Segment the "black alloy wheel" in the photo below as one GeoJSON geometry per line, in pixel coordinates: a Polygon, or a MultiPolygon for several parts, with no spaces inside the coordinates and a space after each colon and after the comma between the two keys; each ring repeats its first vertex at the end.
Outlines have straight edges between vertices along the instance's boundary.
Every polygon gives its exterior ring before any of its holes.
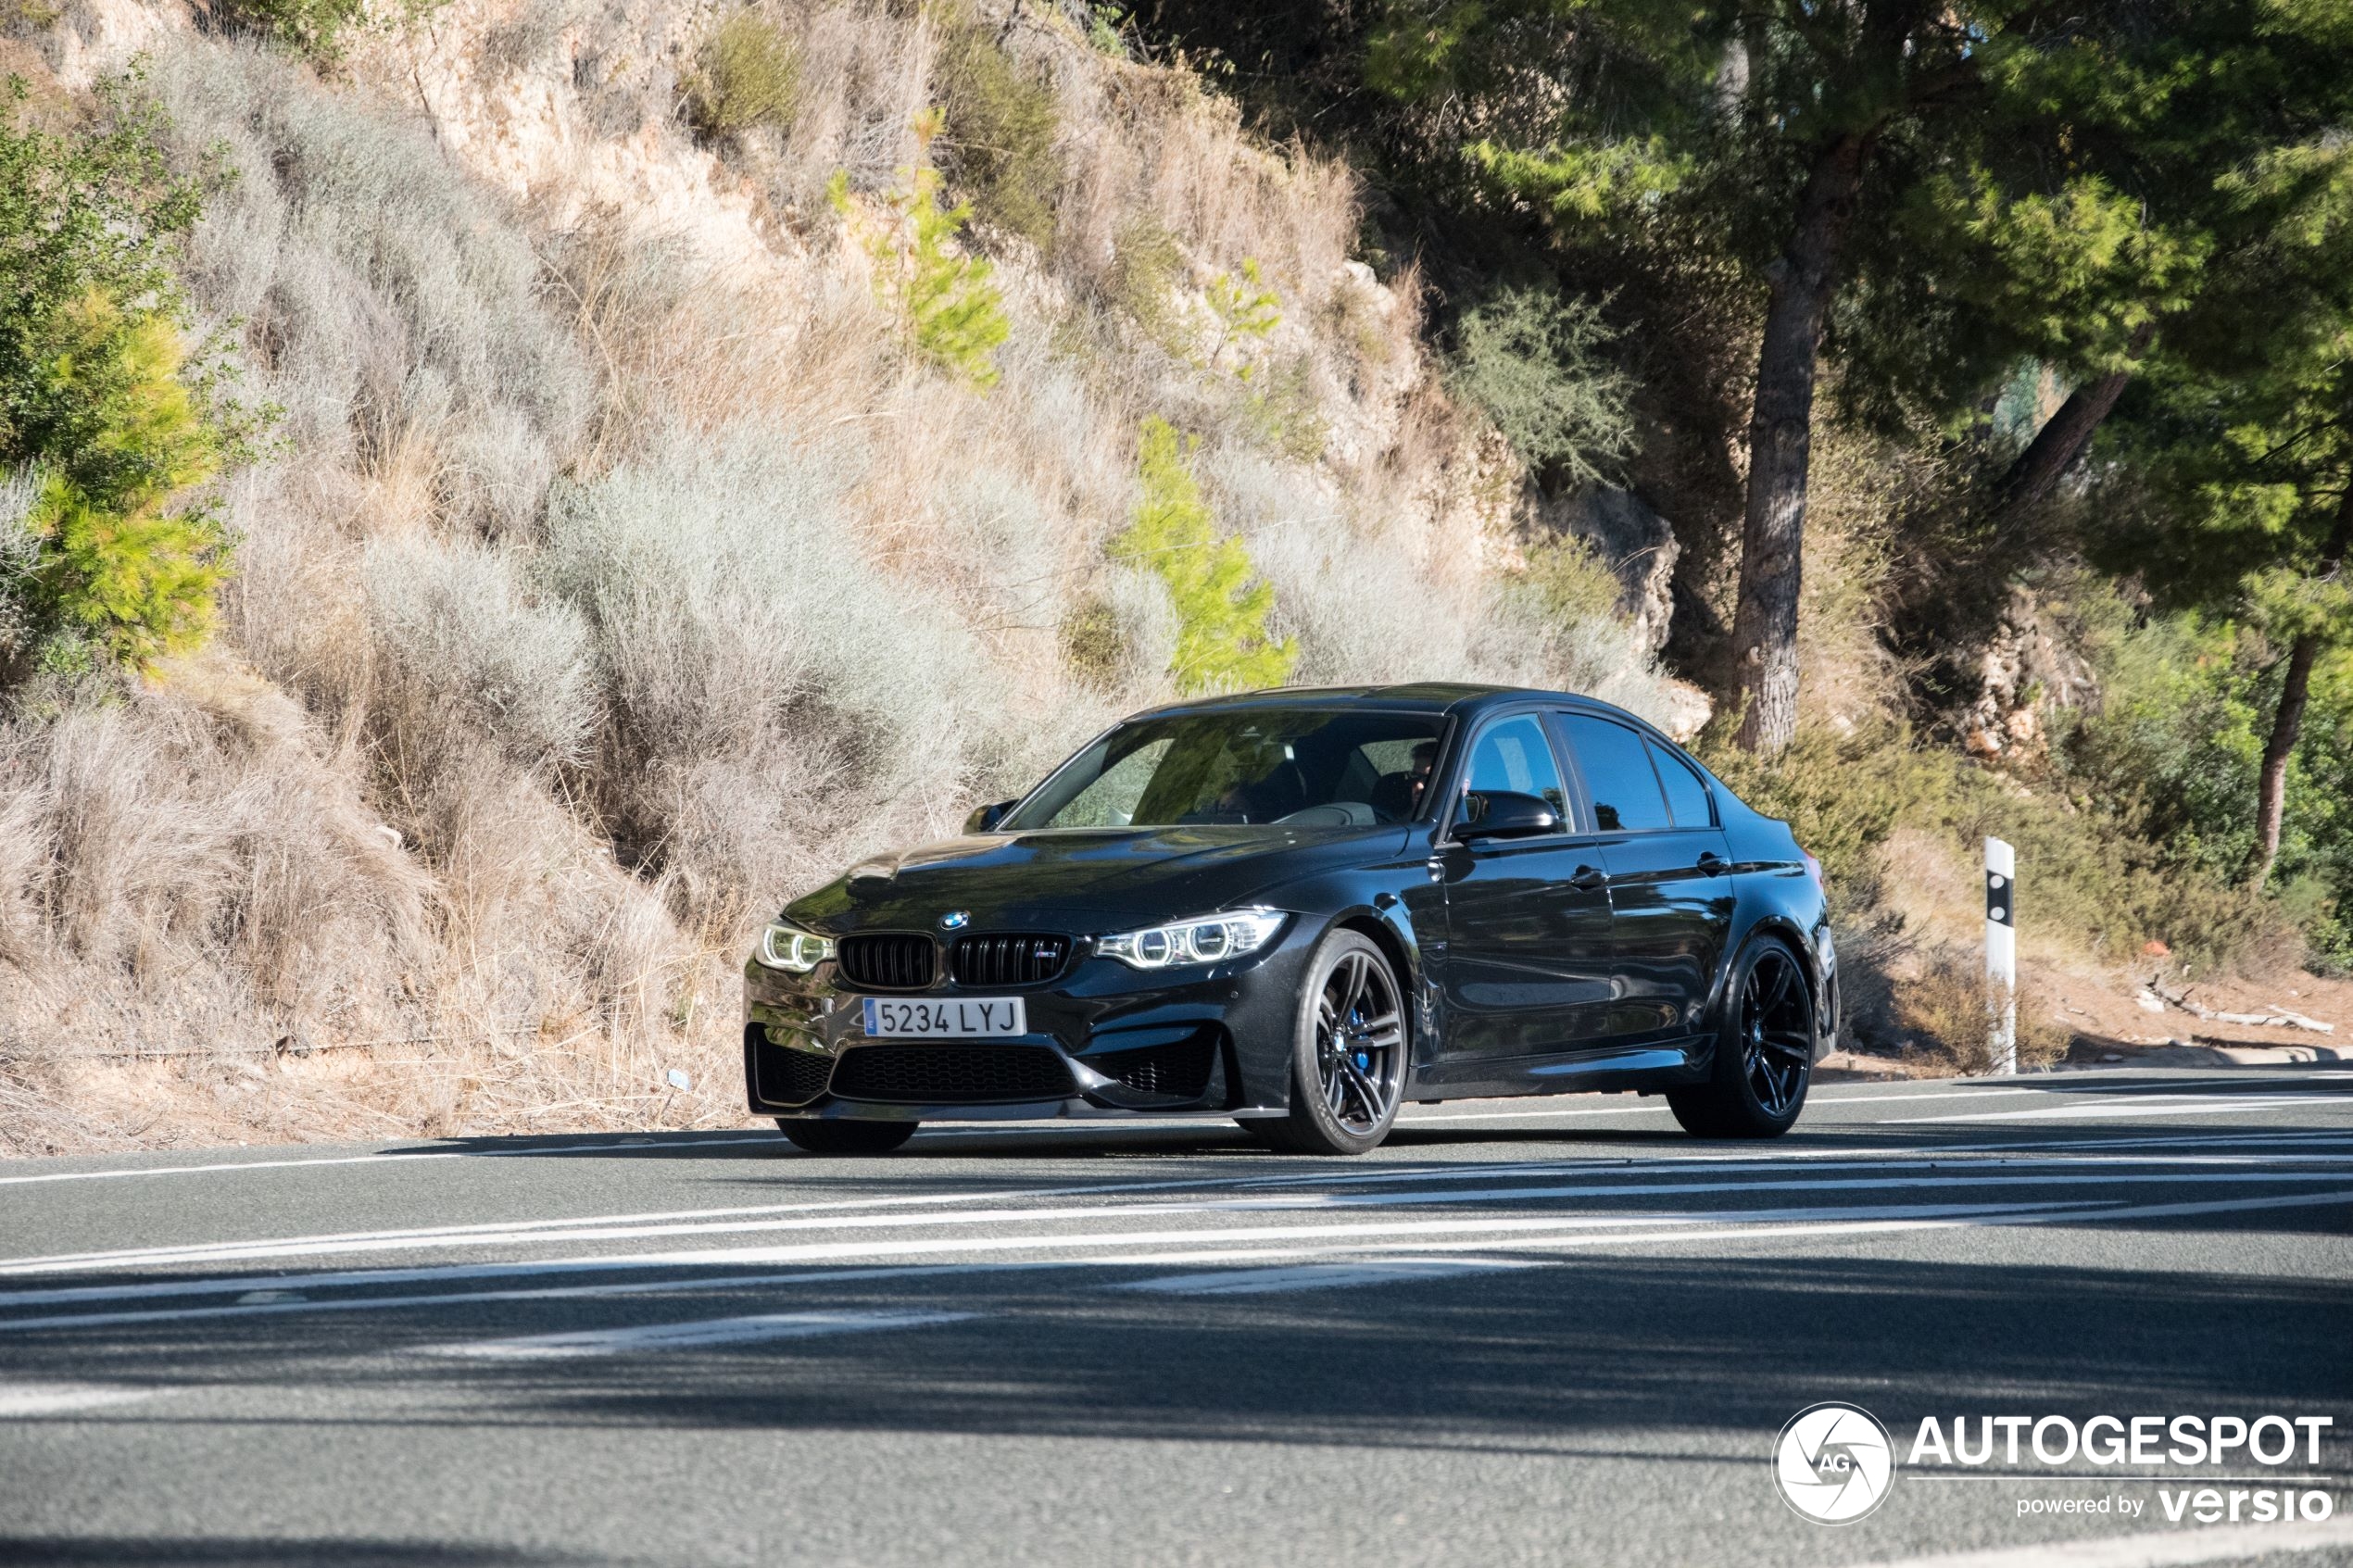
{"type": "Polygon", "coordinates": [[[1680,1123],[1692,1135],[1720,1137],[1770,1137],[1785,1132],[1795,1121],[1809,1087],[1816,1029],[1814,999],[1810,985],[1795,953],[1777,938],[1764,938],[1748,949],[1737,972],[1710,1079],[1704,1085],[1668,1091],[1667,1099],[1680,1123]]]}
{"type": "Polygon", "coordinates": [[[885,1154],[900,1148],[910,1139],[920,1124],[912,1121],[862,1121],[777,1118],[777,1125],[789,1141],[808,1152],[825,1155],[858,1156],[885,1154]]]}
{"type": "Polygon", "coordinates": [[[1309,966],[1296,1033],[1290,1112],[1283,1118],[1245,1121],[1245,1128],[1271,1148],[1300,1153],[1354,1156],[1377,1148],[1390,1129],[1402,1099],[1408,1066],[1408,1033],[1402,990],[1385,956],[1368,937],[1342,929],[1327,936],[1309,966]]]}

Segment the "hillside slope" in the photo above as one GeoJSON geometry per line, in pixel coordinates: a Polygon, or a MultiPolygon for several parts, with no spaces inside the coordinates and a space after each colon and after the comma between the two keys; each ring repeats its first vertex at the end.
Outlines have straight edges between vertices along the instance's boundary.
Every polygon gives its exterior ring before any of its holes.
{"type": "Polygon", "coordinates": [[[135,58],[185,167],[220,146],[236,178],[211,201],[183,262],[199,314],[231,336],[246,395],[281,409],[265,454],[224,483],[237,566],[213,645],[125,689],[87,682],[22,696],[0,729],[0,1139],[10,1148],[736,1120],[735,966],[761,918],[875,846],[943,834],[1122,711],[1168,696],[1180,604],[1117,544],[1136,505],[1138,433],[1153,418],[1188,433],[1190,470],[1275,593],[1268,634],[1296,641],[1295,682],[1471,678],[1572,685],[1692,729],[1705,702],[1655,672],[1654,630],[1611,608],[1619,588],[1583,554],[1545,540],[1510,451],[1450,399],[1409,273],[1384,279],[1352,255],[1359,195],[1344,167],[1253,142],[1189,76],[1106,54],[1055,10],[774,4],[735,14],[656,0],[451,0],[404,31],[360,35],[328,76],[280,47],[207,32],[180,6],[94,0],[8,46],[58,114],[135,58]],[[987,388],[925,356],[874,273],[903,265],[888,228],[923,160],[979,210],[949,254],[986,253],[1010,328],[987,388]],[[727,16],[754,17],[779,74],[756,118],[725,114],[727,16]],[[918,118],[944,105],[948,127],[928,148],[918,118]]]}

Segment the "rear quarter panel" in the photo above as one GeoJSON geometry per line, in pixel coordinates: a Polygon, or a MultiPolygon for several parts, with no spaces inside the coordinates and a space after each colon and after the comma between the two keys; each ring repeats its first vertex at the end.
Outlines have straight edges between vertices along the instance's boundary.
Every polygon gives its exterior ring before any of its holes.
{"type": "Polygon", "coordinates": [[[1735,908],[1723,967],[1718,975],[1710,1017],[1721,1024],[1732,966],[1752,943],[1768,935],[1780,937],[1798,952],[1815,989],[1818,1019],[1817,1059],[1834,1046],[1837,1022],[1836,961],[1824,893],[1806,869],[1804,854],[1788,824],[1748,809],[1718,782],[1716,786],[1735,875],[1735,908]]]}

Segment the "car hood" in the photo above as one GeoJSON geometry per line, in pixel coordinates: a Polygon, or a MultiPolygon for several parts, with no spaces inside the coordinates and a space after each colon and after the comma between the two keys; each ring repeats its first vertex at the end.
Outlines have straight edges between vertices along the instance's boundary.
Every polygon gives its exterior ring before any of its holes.
{"type": "Polygon", "coordinates": [[[1265,890],[1329,866],[1378,858],[1403,846],[1403,828],[1296,830],[1205,825],[968,835],[870,859],[786,909],[786,916],[832,935],[864,929],[935,929],[942,915],[963,910],[974,930],[1038,928],[1080,932],[1129,926],[1235,907],[1265,890]]]}

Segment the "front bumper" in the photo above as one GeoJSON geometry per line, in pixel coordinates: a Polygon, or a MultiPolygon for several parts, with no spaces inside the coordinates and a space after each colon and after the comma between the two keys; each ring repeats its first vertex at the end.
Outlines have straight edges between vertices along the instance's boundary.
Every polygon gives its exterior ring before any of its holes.
{"type": "Polygon", "coordinates": [[[1151,973],[1080,951],[1063,974],[1046,986],[962,989],[943,982],[921,992],[862,992],[841,981],[829,962],[804,978],[785,975],[752,961],[745,965],[745,1067],[749,1107],[761,1116],[924,1121],[1215,1112],[1245,1116],[1285,1109],[1302,971],[1321,933],[1295,918],[1271,946],[1238,962],[1151,973]],[[1029,1034],[990,1040],[873,1040],[864,1034],[861,1000],[867,994],[898,997],[1020,995],[1025,1000],[1029,1034]]]}

